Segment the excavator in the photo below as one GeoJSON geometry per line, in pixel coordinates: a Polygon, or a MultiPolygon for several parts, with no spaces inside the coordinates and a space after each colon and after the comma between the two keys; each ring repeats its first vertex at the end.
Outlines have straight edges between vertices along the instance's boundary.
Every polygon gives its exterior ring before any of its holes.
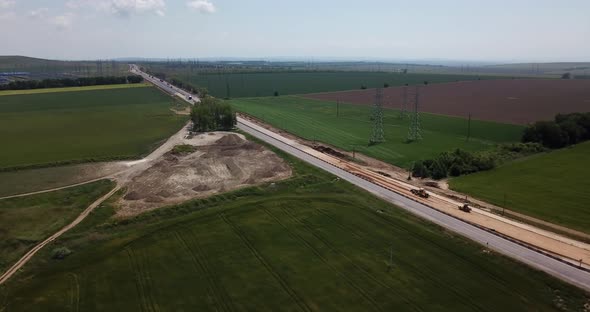
{"type": "Polygon", "coordinates": [[[429,198],[429,194],[423,188],[420,188],[416,189],[411,189],[411,193],[417,196],[424,198],[429,198]]]}
{"type": "Polygon", "coordinates": [[[464,205],[459,205],[459,210],[464,211],[462,212],[470,213],[472,209],[471,208],[468,204],[462,204],[464,205]]]}

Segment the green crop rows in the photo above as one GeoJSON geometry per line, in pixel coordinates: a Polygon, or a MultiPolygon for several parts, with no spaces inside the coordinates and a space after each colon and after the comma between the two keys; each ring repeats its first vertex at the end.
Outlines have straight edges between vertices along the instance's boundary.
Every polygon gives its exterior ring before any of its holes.
{"type": "Polygon", "coordinates": [[[0,309],[8,311],[38,311],[61,310],[92,311],[364,311],[487,311],[558,310],[556,303],[571,310],[580,310],[586,299],[581,291],[525,266],[492,253],[483,252],[482,247],[416,218],[334,177],[289,158],[296,171],[295,176],[287,181],[255,188],[250,188],[155,211],[127,221],[114,221],[108,217],[113,213],[114,199],[102,206],[78,227],[41,252],[16,276],[0,290],[0,309]],[[64,260],[50,260],[50,250],[57,246],[66,246],[74,253],[64,260]]]}
{"type": "Polygon", "coordinates": [[[40,165],[45,166],[64,163],[140,157],[155,148],[157,144],[179,130],[187,118],[177,116],[170,110],[176,102],[152,87],[148,88],[128,88],[120,89],[0,96],[0,140],[3,146],[0,155],[0,168],[40,165]]]}
{"type": "Polygon", "coordinates": [[[337,110],[336,103],[306,99],[292,96],[284,97],[249,98],[231,100],[230,103],[238,110],[262,119],[270,124],[304,138],[324,142],[348,151],[355,150],[396,165],[409,168],[414,160],[430,158],[438,153],[459,148],[470,150],[480,150],[489,148],[494,144],[504,142],[512,142],[520,140],[522,127],[520,126],[481,121],[471,121],[471,139],[467,141],[468,123],[466,119],[422,113],[421,123],[423,127],[423,140],[411,143],[406,142],[409,125],[408,119],[400,119],[397,110],[384,109],[384,128],[386,142],[368,147],[372,129],[372,122],[370,121],[371,107],[346,104],[341,103],[337,110]]]}
{"type": "Polygon", "coordinates": [[[493,170],[453,179],[449,183],[453,189],[472,195],[500,206],[504,206],[504,198],[506,194],[506,208],[571,228],[590,233],[590,179],[590,167],[586,164],[590,150],[590,141],[569,148],[535,156],[508,164],[493,170]]]}

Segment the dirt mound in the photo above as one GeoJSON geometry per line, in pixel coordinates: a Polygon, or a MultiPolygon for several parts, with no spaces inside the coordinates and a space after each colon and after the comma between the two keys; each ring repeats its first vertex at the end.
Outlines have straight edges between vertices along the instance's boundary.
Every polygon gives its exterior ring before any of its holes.
{"type": "Polygon", "coordinates": [[[215,142],[216,145],[238,145],[245,142],[238,135],[232,134],[228,134],[224,136],[216,141],[215,142]]]}
{"type": "Polygon", "coordinates": [[[190,139],[190,143],[198,147],[195,152],[180,156],[175,156],[169,153],[162,157],[150,167],[132,178],[128,186],[128,192],[119,202],[118,216],[123,217],[136,215],[140,213],[161,207],[180,203],[195,198],[205,197],[246,186],[284,179],[291,175],[291,170],[287,163],[275,154],[260,145],[246,140],[235,134],[224,134],[216,133],[224,136],[218,139],[213,136],[201,136],[190,139]]]}
{"type": "Polygon", "coordinates": [[[125,201],[126,200],[130,200],[131,201],[138,200],[143,198],[143,196],[137,192],[133,191],[128,193],[124,196],[125,201]]]}

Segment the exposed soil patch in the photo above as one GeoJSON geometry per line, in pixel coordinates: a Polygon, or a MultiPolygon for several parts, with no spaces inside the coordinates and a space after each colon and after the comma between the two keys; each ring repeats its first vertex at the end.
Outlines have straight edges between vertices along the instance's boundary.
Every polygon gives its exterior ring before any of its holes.
{"type": "Polygon", "coordinates": [[[320,145],[318,145],[313,147],[314,149],[323,153],[327,154],[341,158],[345,159],[349,157],[348,156],[332,148],[320,145]]]}
{"type": "MultiPolygon", "coordinates": [[[[590,111],[590,80],[525,79],[497,80],[467,81],[452,83],[431,84],[420,89],[420,109],[426,112],[462,117],[467,117],[470,113],[476,119],[518,124],[525,124],[540,120],[552,120],[557,113],[585,112],[590,111]]],[[[374,103],[375,94],[374,90],[362,90],[304,95],[309,98],[330,101],[341,101],[357,104],[370,105],[374,103]]],[[[400,108],[403,101],[403,87],[385,88],[383,94],[383,102],[385,107],[394,108],[400,108]]]]}
{"type": "Polygon", "coordinates": [[[233,133],[217,133],[213,135],[202,134],[187,140],[183,143],[198,146],[194,151],[179,154],[171,152],[166,153],[149,168],[133,177],[127,186],[127,193],[119,202],[118,217],[124,217],[139,214],[160,207],[180,203],[195,198],[205,197],[247,186],[284,179],[291,175],[291,169],[281,158],[261,145],[248,141],[243,136],[233,133]]]}

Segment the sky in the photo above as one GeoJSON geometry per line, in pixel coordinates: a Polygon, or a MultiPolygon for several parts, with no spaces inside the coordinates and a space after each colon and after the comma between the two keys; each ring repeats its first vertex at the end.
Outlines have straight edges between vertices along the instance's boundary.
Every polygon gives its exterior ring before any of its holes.
{"type": "Polygon", "coordinates": [[[310,60],[316,59],[381,60],[441,60],[507,62],[590,61],[590,0],[423,0],[419,1],[377,0],[0,0],[0,55],[21,55],[57,59],[106,59],[124,57],[169,58],[214,58],[235,57],[267,59],[280,57],[310,60]]]}

